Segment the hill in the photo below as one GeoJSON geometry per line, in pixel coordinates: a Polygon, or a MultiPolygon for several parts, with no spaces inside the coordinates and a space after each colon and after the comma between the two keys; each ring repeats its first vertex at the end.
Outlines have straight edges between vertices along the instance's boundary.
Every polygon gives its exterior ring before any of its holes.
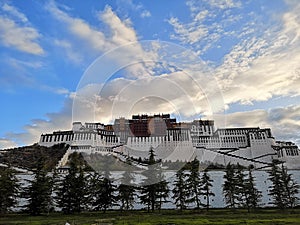
{"type": "Polygon", "coordinates": [[[61,144],[54,145],[50,147],[41,146],[37,144],[33,144],[33,145],[3,150],[0,154],[0,163],[6,164],[10,164],[12,166],[26,169],[30,170],[34,170],[39,161],[43,160],[45,169],[49,171],[55,168],[58,162],[62,157],[65,153],[69,146],[63,143],[61,144]]]}

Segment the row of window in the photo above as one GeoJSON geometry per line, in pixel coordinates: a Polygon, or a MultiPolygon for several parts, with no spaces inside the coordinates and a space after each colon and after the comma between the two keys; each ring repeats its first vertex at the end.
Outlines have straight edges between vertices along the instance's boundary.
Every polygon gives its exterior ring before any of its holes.
{"type": "Polygon", "coordinates": [[[220,143],[218,142],[225,143],[245,143],[246,141],[246,137],[244,136],[233,136],[229,137],[222,137],[219,139],[220,138],[203,137],[193,137],[193,141],[197,142],[210,143],[220,143]]]}
{"type": "Polygon", "coordinates": [[[73,134],[68,134],[64,135],[66,134],[56,135],[51,134],[49,135],[42,135],[41,140],[43,142],[52,142],[67,141],[72,141],[73,137],[73,134]]]}
{"type": "Polygon", "coordinates": [[[244,135],[248,133],[248,130],[244,129],[232,129],[228,130],[220,130],[218,131],[219,135],[244,135]]]}
{"type": "Polygon", "coordinates": [[[299,154],[299,150],[296,148],[289,148],[291,149],[286,149],[286,155],[289,156],[298,156],[299,154]]]}

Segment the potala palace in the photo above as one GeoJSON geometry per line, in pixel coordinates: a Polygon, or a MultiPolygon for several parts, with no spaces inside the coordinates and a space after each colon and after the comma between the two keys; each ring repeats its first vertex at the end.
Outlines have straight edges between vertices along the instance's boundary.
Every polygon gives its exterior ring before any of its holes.
{"type": "Polygon", "coordinates": [[[146,158],[151,147],[155,150],[156,157],[168,161],[190,161],[196,156],[201,162],[208,163],[215,163],[225,165],[230,162],[247,166],[251,164],[258,168],[267,168],[273,159],[277,159],[283,162],[290,169],[300,169],[300,150],[294,143],[283,141],[276,141],[269,128],[250,127],[244,128],[227,128],[215,129],[213,120],[195,120],[191,122],[177,122],[175,118],[170,118],[170,114],[159,114],[157,115],[133,115],[131,119],[121,118],[115,120],[114,124],[105,125],[101,123],[88,123],[74,122],[72,130],[66,131],[58,131],[48,134],[42,134],[40,138],[39,144],[45,146],[50,146],[60,143],[65,143],[70,146],[64,157],[60,161],[58,166],[63,166],[67,161],[68,155],[74,151],[83,152],[89,154],[111,154],[123,160],[127,157],[142,158],[146,158]]]}

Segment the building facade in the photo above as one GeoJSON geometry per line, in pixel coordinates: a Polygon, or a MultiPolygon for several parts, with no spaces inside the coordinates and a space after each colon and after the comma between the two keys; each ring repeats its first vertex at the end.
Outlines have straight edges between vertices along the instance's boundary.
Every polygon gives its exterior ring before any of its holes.
{"type": "MultiPolygon", "coordinates": [[[[40,138],[39,144],[45,146],[50,146],[60,143],[65,143],[70,145],[70,150],[65,154],[69,154],[73,151],[79,151],[87,153],[115,154],[117,156],[124,155],[137,158],[147,158],[149,149],[153,147],[158,158],[168,161],[188,161],[196,157],[202,162],[207,163],[213,163],[225,165],[229,163],[239,163],[242,165],[247,166],[251,164],[258,168],[268,167],[274,158],[281,160],[291,169],[298,169],[300,164],[300,150],[293,142],[276,141],[269,128],[249,127],[251,128],[225,128],[215,129],[214,120],[195,120],[191,122],[177,122],[175,118],[171,118],[169,114],[158,114],[153,116],[143,115],[133,115],[131,119],[121,118],[115,120],[114,124],[88,123],[74,122],[72,130],[68,131],[56,131],[50,134],[42,134],[40,138]]],[[[66,160],[65,158],[61,163],[62,165],[66,160]]]]}

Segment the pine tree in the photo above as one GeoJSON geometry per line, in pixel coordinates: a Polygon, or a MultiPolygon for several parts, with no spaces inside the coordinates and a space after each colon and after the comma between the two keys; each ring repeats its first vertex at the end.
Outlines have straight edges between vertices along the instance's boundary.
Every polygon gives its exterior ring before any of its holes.
{"type": "Polygon", "coordinates": [[[17,204],[17,200],[16,199],[18,195],[20,186],[13,170],[9,167],[7,168],[1,168],[0,171],[0,214],[8,212],[9,210],[17,204]]]}
{"type": "Polygon", "coordinates": [[[161,175],[161,171],[158,166],[155,159],[155,156],[153,147],[151,147],[149,151],[148,168],[148,170],[145,170],[143,174],[146,177],[143,181],[140,193],[140,197],[141,203],[146,205],[149,213],[150,209],[154,212],[155,208],[161,208],[161,201],[167,191],[166,186],[166,182],[162,179],[161,175]]]}
{"type": "Polygon", "coordinates": [[[235,209],[237,205],[237,198],[236,193],[237,193],[236,189],[235,170],[233,165],[229,163],[226,167],[225,169],[224,182],[223,187],[224,199],[227,206],[228,207],[235,209]]]}
{"type": "Polygon", "coordinates": [[[150,165],[154,165],[156,163],[155,156],[156,156],[154,152],[154,149],[151,145],[149,152],[149,157],[148,164],[150,165]]]}
{"type": "Polygon", "coordinates": [[[190,163],[191,165],[190,170],[188,175],[187,176],[187,181],[186,179],[187,185],[187,187],[189,191],[187,202],[191,204],[194,203],[196,204],[196,208],[199,209],[201,205],[201,195],[203,194],[201,191],[201,181],[199,169],[199,162],[196,158],[190,163]]]}
{"type": "Polygon", "coordinates": [[[181,169],[177,171],[176,175],[176,179],[174,183],[174,187],[172,191],[173,193],[173,194],[172,198],[174,199],[176,207],[180,209],[181,211],[184,209],[186,209],[187,205],[188,191],[186,183],[186,174],[184,173],[184,169],[181,169]]]}
{"type": "Polygon", "coordinates": [[[244,191],[245,195],[245,204],[247,208],[247,209],[249,213],[251,209],[255,209],[258,208],[261,201],[262,194],[261,193],[256,187],[253,175],[252,176],[252,171],[254,167],[251,164],[248,169],[248,177],[245,181],[244,191]]]}
{"type": "Polygon", "coordinates": [[[133,177],[131,173],[131,172],[126,170],[123,175],[121,182],[121,183],[118,188],[118,199],[120,202],[121,203],[120,206],[121,211],[126,210],[132,209],[133,208],[135,192],[135,188],[132,183],[133,177]]]}
{"type": "Polygon", "coordinates": [[[206,170],[205,170],[201,178],[201,185],[204,197],[206,199],[206,203],[205,206],[208,212],[210,204],[210,197],[216,195],[211,191],[212,185],[213,187],[212,183],[213,181],[210,177],[206,170]]]}
{"type": "Polygon", "coordinates": [[[160,210],[161,210],[162,206],[162,204],[167,202],[167,199],[169,195],[169,191],[170,191],[168,187],[168,183],[165,179],[164,175],[163,175],[161,170],[159,170],[158,179],[159,177],[160,182],[157,183],[157,199],[156,208],[160,210]]]}
{"type": "Polygon", "coordinates": [[[273,199],[273,204],[282,210],[286,208],[286,202],[284,194],[285,192],[285,188],[282,179],[282,175],[280,170],[278,166],[277,167],[278,162],[277,161],[273,161],[271,170],[269,172],[269,179],[272,183],[273,184],[269,187],[270,189],[269,194],[273,199]]]}
{"type": "Polygon", "coordinates": [[[110,176],[109,172],[107,171],[102,179],[101,179],[96,182],[94,196],[94,200],[92,204],[94,208],[94,210],[101,210],[105,213],[108,209],[115,205],[116,205],[117,198],[115,194],[116,190],[117,190],[116,186],[111,179],[110,176]]]}
{"type": "Polygon", "coordinates": [[[286,207],[293,208],[297,205],[299,199],[297,196],[297,195],[299,192],[299,185],[293,180],[292,175],[288,173],[286,168],[282,165],[281,172],[281,177],[284,189],[283,188],[284,192],[283,194],[285,201],[285,203],[286,207]]]}
{"type": "Polygon", "coordinates": [[[240,207],[244,207],[246,204],[245,187],[245,183],[246,175],[242,166],[239,163],[235,166],[237,167],[233,170],[235,171],[234,173],[235,191],[234,195],[236,196],[237,204],[240,207]]]}
{"type": "Polygon", "coordinates": [[[24,194],[23,196],[27,199],[28,203],[29,204],[25,205],[25,210],[32,215],[39,215],[42,213],[46,213],[50,211],[52,207],[53,209],[52,202],[52,196],[51,198],[52,190],[52,179],[51,177],[47,175],[47,171],[43,168],[43,164],[44,160],[40,160],[36,170],[34,174],[34,179],[32,180],[26,180],[29,182],[29,186],[25,187],[23,192],[24,194]]]}
{"type": "Polygon", "coordinates": [[[60,207],[65,214],[76,213],[77,213],[81,212],[84,207],[86,203],[86,197],[87,183],[83,173],[83,170],[81,168],[77,168],[77,164],[75,162],[71,161],[70,163],[70,167],[68,173],[61,182],[57,185],[56,198],[58,206],[60,207]]]}
{"type": "Polygon", "coordinates": [[[88,174],[87,175],[85,179],[86,179],[86,208],[88,211],[92,211],[94,208],[93,204],[95,200],[96,192],[98,189],[99,184],[102,180],[102,176],[98,173],[96,172],[92,172],[88,174]]]}

